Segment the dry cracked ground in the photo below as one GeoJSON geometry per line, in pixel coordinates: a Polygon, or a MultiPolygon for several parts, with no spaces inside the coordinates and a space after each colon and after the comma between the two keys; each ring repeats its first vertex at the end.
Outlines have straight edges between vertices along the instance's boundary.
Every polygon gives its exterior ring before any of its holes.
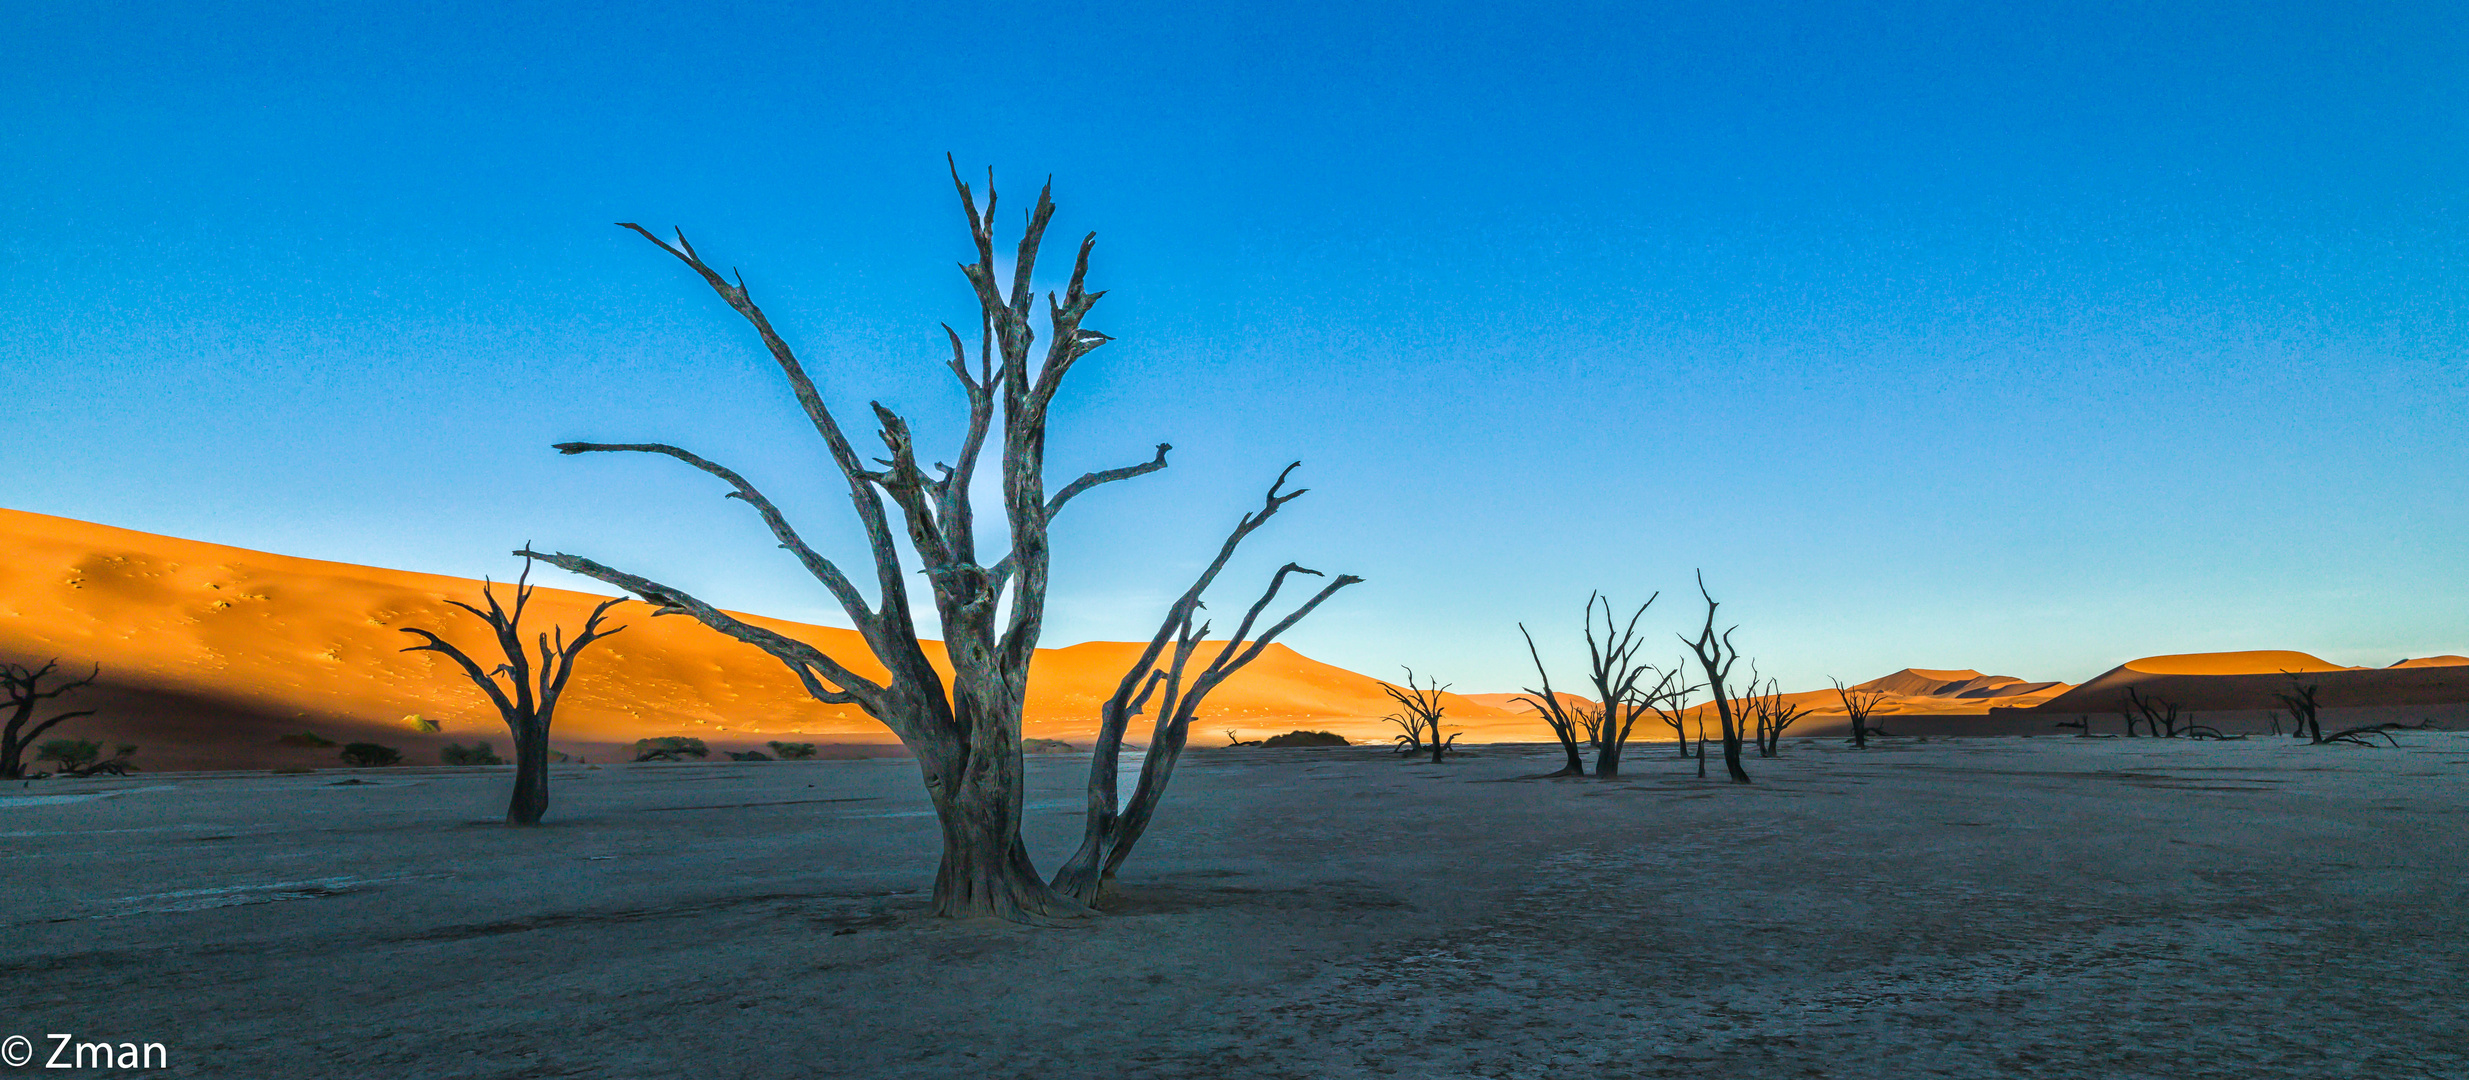
{"type": "MultiPolygon", "coordinates": [[[[1362,750],[1194,751],[1108,917],[1050,930],[920,919],[937,836],[907,761],[560,767],[550,826],[512,831],[495,823],[509,781],[503,769],[193,775],[31,785],[0,795],[7,873],[0,1034],[165,1043],[172,1075],[210,1077],[1566,1077],[2469,1077],[2464,890],[2469,734],[2407,733],[2398,749],[2070,738],[1895,741],[1864,752],[1816,740],[1791,743],[1744,788],[1698,778],[1665,747],[1640,747],[1620,780],[1535,779],[1556,754],[1494,746],[1439,767],[1362,750]]],[[[1032,759],[1031,844],[1049,864],[1076,838],[1084,756],[1032,759]]]]}

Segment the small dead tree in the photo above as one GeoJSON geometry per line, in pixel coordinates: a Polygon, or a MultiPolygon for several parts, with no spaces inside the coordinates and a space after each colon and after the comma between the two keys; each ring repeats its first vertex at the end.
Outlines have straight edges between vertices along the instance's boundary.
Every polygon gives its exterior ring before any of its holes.
{"type": "Polygon", "coordinates": [[[85,677],[55,682],[46,689],[45,681],[66,678],[56,675],[59,660],[54,658],[37,667],[12,663],[0,663],[0,693],[6,693],[4,720],[0,720],[0,779],[22,779],[25,775],[24,755],[37,739],[64,721],[94,715],[94,710],[78,710],[57,714],[37,722],[33,717],[41,703],[92,686],[99,676],[99,664],[85,677]]]}
{"type": "Polygon", "coordinates": [[[1208,665],[1186,681],[1187,664],[1209,631],[1209,623],[1194,624],[1204,593],[1243,541],[1287,503],[1309,491],[1279,492],[1298,462],[1288,465],[1271,485],[1261,510],[1244,515],[1207,568],[1170,608],[1162,624],[1101,710],[1101,726],[1092,751],[1082,845],[1056,872],[1048,886],[1053,894],[1082,905],[1094,905],[1147,828],[1185,746],[1194,716],[1209,693],[1260,655],[1272,642],[1341,589],[1364,580],[1352,575],[1338,575],[1301,605],[1254,638],[1252,628],[1292,574],[1325,575],[1291,562],[1282,566],[1208,665]],[[1138,780],[1128,802],[1118,802],[1118,764],[1122,741],[1130,720],[1144,710],[1153,696],[1159,698],[1153,728],[1138,780]]]}
{"type": "Polygon", "coordinates": [[[1679,757],[1685,760],[1691,756],[1691,743],[1686,726],[1690,708],[1688,700],[1701,686],[1686,682],[1685,660],[1681,666],[1669,670],[1650,666],[1649,670],[1657,676],[1655,684],[1639,692],[1637,701],[1674,732],[1679,757]]]}
{"type": "Polygon", "coordinates": [[[1444,739],[1441,733],[1441,721],[1444,711],[1440,696],[1448,687],[1433,680],[1430,686],[1419,686],[1410,666],[1405,689],[1384,682],[1381,689],[1400,705],[1400,711],[1383,717],[1406,732],[1395,738],[1402,755],[1415,756],[1428,748],[1433,764],[1442,763],[1446,754],[1452,749],[1457,734],[1450,734],[1444,739]]]}
{"type": "MultiPolygon", "coordinates": [[[[404,648],[402,652],[438,652],[456,663],[473,683],[484,692],[510,730],[516,751],[515,782],[507,812],[507,824],[521,826],[538,825],[548,806],[549,733],[557,705],[573,673],[576,658],[590,643],[618,632],[624,627],[600,629],[606,611],[627,600],[622,596],[599,603],[570,642],[562,626],[537,635],[537,669],[527,651],[520,621],[535,589],[527,584],[533,561],[528,555],[515,587],[512,608],[502,606],[494,595],[494,582],[484,580],[485,611],[456,599],[446,601],[488,624],[503,662],[488,670],[461,649],[427,629],[404,627],[400,631],[422,638],[425,643],[404,648]]],[[[480,756],[491,756],[483,743],[480,756]]]]}
{"type": "Polygon", "coordinates": [[[2296,673],[2283,672],[2290,677],[2292,685],[2289,692],[2277,692],[2273,695],[2290,711],[2294,721],[2293,734],[2308,738],[2312,744],[2320,744],[2326,741],[2319,719],[2318,684],[2304,682],[2296,673]]]}
{"type": "Polygon", "coordinates": [[[1700,635],[1693,641],[1684,635],[1681,640],[1690,646],[1708,678],[1707,689],[1717,713],[1727,772],[1732,783],[1745,784],[1752,782],[1741,761],[1742,730],[1727,683],[1729,674],[1740,655],[1730,639],[1737,625],[1716,634],[1715,619],[1718,604],[1707,590],[1700,570],[1697,581],[1706,604],[1706,619],[1700,635]]]}
{"type": "Polygon", "coordinates": [[[1586,775],[1581,750],[1580,733],[1585,730],[1587,719],[1582,710],[1573,712],[1561,695],[1552,688],[1548,673],[1527,629],[1520,623],[1519,628],[1527,643],[1542,683],[1542,689],[1525,688],[1524,696],[1513,699],[1524,703],[1537,711],[1554,733],[1564,752],[1566,761],[1562,769],[1547,775],[1551,777],[1586,775]]]}
{"type": "Polygon", "coordinates": [[[1886,694],[1879,690],[1864,690],[1847,686],[1839,679],[1830,679],[1850,720],[1852,741],[1856,747],[1865,748],[1868,735],[1885,735],[1884,731],[1871,725],[1868,718],[1883,702],[1886,694]]]}
{"type": "MultiPolygon", "coordinates": [[[[2176,738],[2181,737],[2223,737],[2217,729],[2194,723],[2191,715],[2180,705],[2155,695],[2145,696],[2132,686],[2126,688],[2127,702],[2154,737],[2176,738]]],[[[2131,736],[2133,723],[2130,716],[2129,731],[2131,736]]]]}
{"type": "Polygon", "coordinates": [[[1785,731],[1796,722],[1807,715],[1809,710],[1803,705],[1785,701],[1776,680],[1766,679],[1762,691],[1753,661],[1752,677],[1742,701],[1753,722],[1759,756],[1770,759],[1779,755],[1779,743],[1785,731]]]}
{"type": "Polygon", "coordinates": [[[2292,678],[2292,691],[2273,695],[2292,712],[2295,722],[2293,734],[2308,738],[2313,745],[2343,743],[2373,747],[2372,738],[2380,737],[2396,747],[2399,743],[2389,734],[2393,730],[2408,730],[2427,727],[2428,722],[2413,726],[2391,723],[2356,726],[2327,734],[2323,732],[2319,717],[2318,685],[2304,682],[2296,673],[2284,672],[2292,678]]]}

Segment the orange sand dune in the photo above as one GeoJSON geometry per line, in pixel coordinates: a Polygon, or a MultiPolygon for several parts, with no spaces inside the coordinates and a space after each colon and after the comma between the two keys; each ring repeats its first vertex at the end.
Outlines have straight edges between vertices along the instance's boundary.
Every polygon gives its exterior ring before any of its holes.
{"type": "Polygon", "coordinates": [[[2422,658],[2404,659],[2389,666],[2395,669],[2431,667],[2469,666],[2469,657],[2448,654],[2422,658]]]}
{"type": "Polygon", "coordinates": [[[2121,666],[2126,670],[2155,675],[2255,675],[2355,670],[2302,652],[2279,650],[2163,655],[2132,660],[2121,666]]]}
{"type": "MultiPolygon", "coordinates": [[[[407,761],[432,762],[443,743],[489,739],[504,753],[508,735],[485,699],[444,656],[404,652],[407,625],[436,631],[478,655],[487,644],[480,622],[445,601],[478,602],[481,583],[466,579],[288,557],[0,509],[0,659],[102,666],[103,679],[71,706],[101,710],[54,732],[139,743],[139,764],[154,769],[332,763],[335,750],[284,748],[277,738],[305,731],[336,742],[366,740],[403,748],[407,761]],[[442,727],[432,735],[418,729],[424,719],[442,727]]],[[[638,602],[610,613],[623,630],[584,653],[556,720],[555,745],[600,759],[639,738],[678,735],[701,737],[715,749],[754,749],[771,740],[843,744],[851,752],[890,753],[890,734],[855,707],[820,705],[770,656],[678,616],[652,619],[638,602]]],[[[1212,743],[1228,728],[1250,740],[1300,727],[1333,730],[1359,741],[1386,741],[1396,730],[1379,719],[1394,708],[1376,680],[1308,659],[1279,644],[1212,695],[1195,727],[1194,742],[1212,743]]],[[[1026,735],[1087,743],[1099,707],[1141,646],[1094,641],[1036,654],[1025,721],[1026,735]]],[[[1448,695],[1449,713],[1472,741],[1549,737],[1513,713],[1448,695]]],[[[744,615],[749,621],[813,642],[865,675],[881,674],[853,631],[744,615]]],[[[576,626],[602,597],[545,587],[535,592],[525,627],[576,626]]],[[[1136,721],[1132,739],[1145,742],[1147,728],[1136,721]]]]}

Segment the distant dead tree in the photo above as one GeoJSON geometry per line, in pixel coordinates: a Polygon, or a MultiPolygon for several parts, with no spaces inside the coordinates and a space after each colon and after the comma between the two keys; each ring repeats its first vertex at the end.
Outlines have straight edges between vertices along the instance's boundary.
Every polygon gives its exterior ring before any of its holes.
{"type": "MultiPolygon", "coordinates": [[[[484,580],[483,596],[487,611],[455,599],[446,601],[482,620],[491,630],[503,662],[487,670],[463,650],[427,629],[404,627],[400,631],[422,638],[425,643],[403,648],[402,652],[436,651],[454,661],[491,702],[511,731],[515,750],[515,782],[507,813],[508,825],[538,825],[548,805],[549,735],[555,709],[572,675],[576,658],[589,644],[624,628],[600,629],[607,610],[627,600],[622,596],[599,603],[570,642],[562,626],[537,635],[537,670],[527,652],[521,621],[534,589],[527,584],[533,557],[527,556],[515,587],[512,608],[503,607],[494,595],[494,582],[484,580]]],[[[481,743],[477,755],[465,750],[464,760],[476,763],[495,756],[481,743]]]]}
{"type": "Polygon", "coordinates": [[[1810,711],[1804,705],[1785,701],[1776,680],[1766,679],[1762,691],[1754,664],[1747,692],[1741,699],[1747,713],[1752,720],[1759,757],[1772,758],[1779,755],[1779,743],[1785,731],[1810,711]]]}
{"type": "MultiPolygon", "coordinates": [[[[752,300],[742,277],[723,277],[681,235],[673,245],[636,225],[625,225],[683,263],[753,328],[827,449],[869,546],[878,594],[870,600],[839,566],[805,542],[773,503],[737,472],[666,444],[560,443],[565,454],[623,451],[664,454],[717,477],[760,514],[776,540],[831,592],[884,675],[870,678],[814,645],[744,621],[673,587],[566,553],[543,556],[556,566],[615,585],[654,604],[656,614],[681,613],[771,654],[797,675],[811,697],[828,704],[855,704],[894,733],[914,755],[942,830],[942,852],[931,911],[945,917],[993,916],[1026,923],[1087,914],[1088,906],[1040,878],[1021,838],[1024,773],[1021,718],[1031,663],[1047,606],[1051,524],[1070,501],[1098,486],[1163,469],[1170,446],[1161,442],[1152,461],[1086,473],[1049,495],[1045,475],[1049,414],[1072,367],[1111,338],[1082,324],[1103,293],[1085,288],[1093,233],[1083,239],[1063,290],[1047,295],[1044,358],[1032,364],[1034,275],[1042,239],[1055,210],[1050,186],[1039,194],[1008,267],[998,270],[991,180],[984,212],[955,167],[951,174],[976,250],[961,268],[977,300],[981,339],[974,365],[959,334],[946,325],[950,370],[968,400],[967,425],[951,464],[925,465],[906,420],[877,402],[872,409],[887,456],[863,459],[801,361],[752,300]],[[972,491],[980,454],[994,428],[999,403],[1002,529],[1011,550],[995,560],[980,559],[972,491]],[[950,677],[930,665],[908,597],[912,573],[901,551],[904,538],[932,597],[950,677]],[[889,519],[886,497],[901,511],[898,527],[889,519]]],[[[1188,619],[1170,613],[1159,645],[1170,638],[1185,657],[1197,643],[1188,619]]],[[[1151,746],[1151,765],[1171,760],[1177,746],[1151,746]]],[[[1215,663],[1199,679],[1222,679],[1231,668],[1215,663]]],[[[1145,689],[1147,676],[1134,674],[1135,694],[1145,689]]]]}
{"type": "MultiPolygon", "coordinates": [[[[1674,732],[1679,757],[1686,759],[1691,756],[1691,743],[1686,725],[1690,710],[1688,698],[1703,686],[1686,682],[1686,660],[1680,666],[1669,670],[1654,668],[1658,683],[1640,694],[1642,703],[1674,732]]],[[[1702,744],[1698,752],[1702,756],[1702,744]]]]}
{"type": "Polygon", "coordinates": [[[1298,462],[1289,464],[1271,484],[1261,509],[1244,515],[1221,546],[1220,552],[1169,610],[1162,624],[1101,709],[1101,726],[1092,751],[1082,845],[1055,873],[1049,885],[1053,892],[1083,905],[1095,904],[1150,823],[1188,740],[1190,724],[1208,694],[1260,655],[1272,642],[1340,590],[1364,579],[1342,573],[1255,638],[1251,631],[1290,575],[1326,576],[1291,562],[1281,567],[1207,666],[1186,680],[1188,662],[1211,628],[1206,622],[1193,626],[1205,593],[1245,538],[1307,489],[1279,492],[1298,462]],[[1141,713],[1154,695],[1158,697],[1152,732],[1130,800],[1118,801],[1118,756],[1129,721],[1141,713]]]}
{"type": "Polygon", "coordinates": [[[2130,736],[2137,716],[2154,737],[2209,739],[2221,739],[2227,737],[2215,727],[2195,723],[2191,714],[2178,704],[2155,695],[2147,696],[2130,686],[2126,690],[2128,705],[2134,711],[2128,714],[2130,736]]]}
{"type": "Polygon", "coordinates": [[[1444,741],[1441,732],[1441,722],[1444,711],[1440,696],[1448,687],[1433,680],[1429,686],[1419,686],[1410,667],[1405,669],[1408,676],[1405,689],[1383,682],[1380,687],[1400,706],[1400,710],[1383,718],[1402,728],[1404,733],[1394,738],[1402,755],[1414,756],[1428,749],[1433,763],[1441,763],[1452,747],[1457,734],[1449,734],[1444,741]]]}
{"type": "Polygon", "coordinates": [[[1870,724],[1869,717],[1883,702],[1887,695],[1882,690],[1866,690],[1847,686],[1839,679],[1830,679],[1850,720],[1852,741],[1856,747],[1865,748],[1868,735],[1886,735],[1883,730],[1870,724]]]}
{"type": "Polygon", "coordinates": [[[0,779],[21,779],[25,777],[24,755],[37,738],[67,720],[94,715],[94,710],[78,710],[57,714],[37,722],[33,717],[41,703],[92,686],[99,676],[99,664],[84,678],[55,681],[47,689],[43,684],[48,680],[62,680],[66,677],[57,675],[58,659],[54,658],[37,667],[12,663],[0,663],[0,693],[5,693],[4,721],[0,721],[0,779]]]}
{"type": "Polygon", "coordinates": [[[1581,736],[1590,718],[1581,710],[1573,711],[1551,684],[1548,673],[1527,629],[1520,623],[1519,628],[1525,639],[1542,683],[1542,689],[1525,688],[1524,695],[1513,699],[1534,708],[1554,733],[1564,752],[1565,763],[1562,769],[1547,775],[1551,777],[1586,775],[1581,750],[1581,736]]]}
{"type": "Polygon", "coordinates": [[[1741,761],[1742,732],[1727,683],[1729,673],[1740,655],[1729,639],[1737,624],[1718,635],[1714,628],[1718,604],[1705,588],[1701,570],[1697,579],[1706,605],[1706,619],[1700,635],[1693,641],[1684,635],[1681,640],[1692,648],[1708,679],[1706,687],[1717,713],[1727,772],[1732,783],[1745,784],[1752,782],[1741,761]]]}
{"type": "MultiPolygon", "coordinates": [[[[2290,711],[2295,721],[2293,734],[2308,738],[2313,745],[2344,743],[2372,747],[2371,737],[2382,737],[2394,746],[2399,745],[2389,731],[2407,729],[2411,726],[2392,723],[2357,726],[2327,734],[2323,732],[2319,717],[2318,685],[2304,682],[2297,673],[2283,671],[2293,680],[2290,692],[2277,692],[2273,695],[2290,711]]],[[[2429,726],[2423,723],[2415,727],[2429,726]]]]}

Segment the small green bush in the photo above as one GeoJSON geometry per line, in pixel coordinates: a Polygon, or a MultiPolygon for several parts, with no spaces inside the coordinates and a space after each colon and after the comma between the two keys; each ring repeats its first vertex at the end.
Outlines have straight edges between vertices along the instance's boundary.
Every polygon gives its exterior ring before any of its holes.
{"type": "Polygon", "coordinates": [[[490,742],[480,741],[469,747],[449,743],[439,751],[442,763],[449,766],[478,766],[501,765],[507,763],[495,754],[490,742]]]}
{"type": "Polygon", "coordinates": [[[747,751],[743,752],[728,752],[728,757],[735,761],[767,761],[774,760],[771,756],[759,751],[747,751]]]}
{"type": "Polygon", "coordinates": [[[1054,754],[1074,752],[1074,748],[1067,742],[1062,740],[1041,738],[1023,738],[1022,751],[1027,754],[1054,754]]]}
{"type": "Polygon", "coordinates": [[[816,757],[816,745],[811,743],[795,743],[775,741],[766,744],[775,756],[782,760],[807,760],[816,757]]]}
{"type": "Polygon", "coordinates": [[[102,746],[98,741],[72,738],[62,738],[45,741],[39,747],[36,760],[57,762],[63,770],[74,770],[95,762],[101,757],[102,746]]]}
{"type": "Polygon", "coordinates": [[[709,751],[701,739],[688,737],[663,737],[640,740],[634,745],[637,752],[636,761],[675,761],[685,757],[703,759],[709,757],[709,751]]]}
{"type": "Polygon", "coordinates": [[[401,754],[398,749],[372,743],[356,742],[345,745],[340,752],[340,758],[346,765],[354,767],[378,767],[391,766],[401,762],[401,754]]]}

